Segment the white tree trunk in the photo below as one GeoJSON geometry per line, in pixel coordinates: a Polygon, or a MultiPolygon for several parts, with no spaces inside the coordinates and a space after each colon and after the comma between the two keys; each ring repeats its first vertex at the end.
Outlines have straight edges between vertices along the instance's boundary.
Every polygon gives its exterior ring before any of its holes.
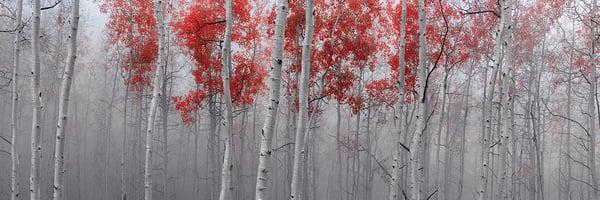
{"type": "Polygon", "coordinates": [[[299,87],[299,117],[297,123],[297,128],[295,144],[294,159],[292,174],[292,178],[290,200],[299,200],[303,199],[302,188],[302,176],[301,172],[305,161],[305,150],[304,143],[308,122],[308,88],[310,73],[310,63],[311,47],[314,24],[313,25],[314,9],[313,0],[306,0],[305,23],[305,35],[302,50],[301,75],[299,87]]]}
{"type": "MultiPolygon", "coordinates": [[[[509,194],[506,188],[506,180],[508,176],[508,169],[507,165],[509,164],[508,153],[509,131],[510,133],[512,127],[511,110],[512,95],[510,93],[509,83],[512,74],[513,66],[512,56],[513,56],[511,24],[509,22],[506,33],[507,39],[503,43],[506,48],[505,65],[502,69],[503,71],[501,75],[502,80],[502,90],[500,101],[501,111],[501,129],[499,146],[500,144],[500,159],[499,168],[500,178],[499,189],[497,195],[497,199],[509,199],[509,194]]],[[[505,21],[510,21],[512,10],[512,1],[505,1],[503,12],[509,12],[504,16],[507,20],[505,21]]]]}
{"type": "Polygon", "coordinates": [[[426,77],[427,70],[426,67],[426,34],[425,29],[426,27],[425,0],[418,0],[419,30],[419,47],[418,56],[419,58],[417,71],[418,77],[418,81],[416,87],[418,103],[417,104],[418,110],[416,116],[416,126],[415,133],[411,141],[410,148],[410,187],[412,199],[419,200],[422,198],[422,189],[424,182],[424,170],[428,169],[422,169],[422,160],[419,159],[424,151],[422,137],[425,131],[427,114],[426,89],[427,82],[426,77]]]}
{"type": "Polygon", "coordinates": [[[230,77],[232,72],[231,59],[231,37],[232,15],[232,0],[226,0],[225,4],[226,18],[226,25],[222,53],[222,64],[223,94],[223,98],[226,109],[224,113],[225,119],[224,125],[225,133],[225,149],[221,172],[221,186],[219,200],[229,200],[233,189],[231,180],[233,165],[231,162],[232,140],[232,126],[233,124],[231,90],[230,77]]]}
{"type": "Polygon", "coordinates": [[[161,76],[162,72],[166,66],[166,44],[165,23],[163,17],[163,10],[162,0],[154,0],[154,14],[157,20],[158,44],[159,42],[158,56],[156,68],[154,73],[152,98],[150,102],[148,113],[145,141],[144,182],[144,200],[152,200],[153,183],[152,182],[152,158],[153,150],[152,152],[153,135],[155,124],[156,113],[158,101],[161,97],[161,76]]]}
{"type": "Polygon", "coordinates": [[[406,20],[407,16],[406,11],[406,0],[402,0],[402,4],[400,30],[400,36],[399,57],[399,69],[398,71],[399,75],[398,84],[399,90],[399,94],[396,113],[397,129],[396,141],[393,158],[392,165],[392,170],[390,184],[390,192],[387,200],[397,200],[400,192],[400,188],[398,179],[400,175],[400,169],[399,165],[400,153],[402,150],[401,143],[403,138],[402,137],[405,96],[405,69],[406,65],[404,55],[405,57],[406,39],[406,20]]]}
{"type": "Polygon", "coordinates": [[[68,116],[69,99],[74,70],[75,62],[77,54],[77,37],[79,17],[79,0],[73,0],[72,5],[71,31],[70,36],[70,43],[66,66],[65,67],[60,89],[58,122],[57,123],[54,158],[54,187],[53,200],[62,200],[64,195],[64,176],[65,172],[64,163],[65,139],[65,132],[67,124],[68,116]]]}
{"type": "Polygon", "coordinates": [[[40,80],[40,16],[41,12],[40,7],[40,0],[32,0],[32,15],[33,20],[32,25],[32,55],[33,59],[31,71],[31,87],[32,109],[32,119],[31,142],[31,159],[30,182],[30,200],[39,200],[40,198],[39,181],[40,183],[39,172],[41,153],[40,139],[41,123],[41,112],[42,108],[41,104],[42,92],[39,90],[40,80]]]}
{"type": "MultiPolygon", "coordinates": [[[[483,109],[483,113],[484,127],[482,135],[483,139],[482,152],[483,153],[482,160],[482,170],[481,175],[480,188],[478,192],[478,200],[482,200],[485,198],[488,180],[489,167],[490,153],[491,155],[490,141],[492,133],[491,131],[492,111],[491,107],[494,96],[494,90],[496,82],[496,78],[502,62],[502,47],[505,24],[505,12],[501,11],[500,17],[497,29],[495,35],[496,36],[494,44],[493,55],[493,62],[491,66],[492,70],[491,74],[488,80],[486,88],[489,89],[486,97],[484,97],[485,105],[483,109]]],[[[504,1],[500,1],[502,5],[504,1]]]]}
{"type": "MultiPolygon", "coordinates": [[[[598,188],[595,157],[596,157],[595,147],[596,145],[596,135],[597,129],[596,124],[597,120],[596,105],[597,81],[596,70],[593,64],[592,65],[589,70],[588,77],[590,84],[588,100],[588,119],[590,139],[590,144],[588,154],[588,164],[590,169],[591,183],[593,187],[591,190],[593,191],[594,199],[598,199],[598,190],[593,188],[598,188]]],[[[596,61],[591,61],[589,63],[593,63],[596,61]]]]}
{"type": "Polygon", "coordinates": [[[512,115],[511,106],[513,96],[510,93],[509,82],[512,78],[513,63],[512,26],[511,21],[513,5],[512,7],[512,1],[506,0],[503,5],[503,12],[506,12],[504,20],[506,20],[506,29],[504,34],[506,38],[503,43],[503,47],[505,47],[506,53],[505,59],[506,60],[501,77],[502,85],[500,102],[501,110],[501,119],[500,146],[500,159],[499,168],[500,178],[499,189],[497,195],[498,199],[509,199],[509,193],[507,190],[506,184],[508,176],[508,167],[509,163],[508,154],[509,133],[512,127],[512,121],[511,119],[512,115]]]}
{"type": "Polygon", "coordinates": [[[16,149],[18,126],[18,119],[17,114],[19,94],[18,91],[18,87],[20,60],[21,42],[20,42],[22,35],[23,27],[22,18],[23,0],[19,0],[17,3],[16,18],[16,30],[17,30],[14,41],[13,69],[13,75],[12,77],[13,81],[11,105],[11,200],[18,200],[19,198],[18,166],[19,162],[18,154],[16,149]]]}
{"type": "Polygon", "coordinates": [[[168,158],[169,160],[168,153],[169,149],[168,148],[168,120],[169,104],[169,100],[170,92],[167,91],[168,82],[167,77],[168,74],[166,66],[168,62],[167,58],[169,54],[168,49],[165,56],[165,67],[161,68],[162,74],[162,80],[161,93],[163,94],[161,100],[161,117],[162,139],[163,137],[162,143],[163,161],[162,165],[163,175],[163,186],[162,199],[164,200],[168,199],[169,194],[168,185],[169,187],[168,180],[168,158]]]}
{"type": "MultiPolygon", "coordinates": [[[[593,199],[599,199],[598,190],[598,184],[596,168],[596,137],[597,127],[596,125],[597,121],[596,104],[597,86],[596,57],[596,46],[595,46],[598,41],[597,37],[593,34],[591,34],[590,65],[589,73],[588,78],[590,82],[590,93],[588,97],[589,135],[590,133],[590,144],[588,158],[588,162],[590,173],[591,183],[593,187],[592,190],[593,199]]],[[[591,0],[592,7],[590,13],[597,13],[597,0],[591,0]]],[[[596,33],[596,27],[597,23],[590,25],[591,33],[596,33]]]]}
{"type": "Polygon", "coordinates": [[[273,133],[275,125],[279,103],[281,82],[281,71],[283,60],[283,50],[285,38],[285,30],[288,11],[288,0],[279,0],[277,3],[277,9],[275,25],[275,32],[273,44],[272,61],[272,65],[270,79],[270,85],[271,91],[267,116],[266,116],[262,130],[261,135],[258,170],[257,175],[255,197],[256,200],[263,200],[267,199],[267,194],[269,175],[269,170],[270,160],[273,152],[271,146],[273,133]]]}

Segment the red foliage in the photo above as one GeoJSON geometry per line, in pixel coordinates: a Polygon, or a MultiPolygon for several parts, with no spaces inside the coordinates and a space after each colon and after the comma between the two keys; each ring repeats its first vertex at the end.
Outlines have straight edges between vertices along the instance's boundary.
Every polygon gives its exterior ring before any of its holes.
{"type": "MultiPolygon", "coordinates": [[[[334,99],[340,103],[349,103],[349,97],[356,93],[355,88],[357,84],[359,73],[367,67],[372,70],[375,66],[375,56],[378,48],[376,43],[375,26],[376,19],[382,14],[379,3],[372,1],[364,1],[316,0],[315,5],[314,37],[312,43],[310,89],[309,102],[317,98],[324,99],[334,99]]],[[[285,83],[284,88],[285,94],[290,96],[297,91],[297,79],[300,68],[301,45],[303,37],[305,15],[304,10],[304,0],[291,0],[289,4],[289,12],[286,33],[285,55],[290,59],[289,66],[284,72],[285,83]]],[[[362,98],[353,97],[354,105],[360,107],[354,110],[362,108],[362,98]]],[[[272,13],[269,19],[274,19],[274,14],[272,13]]],[[[320,113],[316,109],[313,113],[320,113]]]]}
{"type": "Polygon", "coordinates": [[[192,113],[198,109],[201,105],[202,101],[206,98],[206,93],[203,92],[205,91],[199,90],[194,90],[183,96],[177,96],[173,97],[174,107],[181,112],[181,117],[184,124],[189,125],[193,123],[195,119],[196,118],[192,117],[192,113]]]}
{"type": "Polygon", "coordinates": [[[365,85],[366,90],[371,102],[375,105],[380,105],[384,106],[391,107],[397,102],[398,98],[398,88],[396,83],[390,79],[380,79],[371,82],[365,85]]]}
{"type": "MultiPolygon", "coordinates": [[[[320,21],[319,29],[315,31],[315,37],[322,46],[315,50],[314,61],[314,67],[324,74],[325,82],[324,95],[330,96],[338,102],[343,104],[349,97],[352,89],[358,89],[354,87],[358,84],[360,74],[367,67],[372,71],[376,65],[375,55],[378,51],[375,22],[383,13],[378,2],[370,1],[361,1],[353,0],[351,1],[326,1],[323,10],[319,10],[323,20],[320,21]]],[[[353,101],[363,100],[361,98],[353,97],[353,101]]],[[[360,105],[362,109],[362,103],[353,103],[355,105],[360,105]]]]}
{"type": "MultiPolygon", "coordinates": [[[[190,113],[198,111],[207,96],[218,95],[223,92],[221,73],[222,69],[220,44],[224,34],[225,24],[225,13],[223,1],[203,0],[195,1],[181,12],[181,20],[172,23],[179,43],[188,49],[190,55],[196,62],[196,66],[192,71],[193,77],[198,89],[191,91],[186,95],[174,98],[175,102],[181,104],[177,108],[181,113],[183,121],[191,123],[190,113]]],[[[260,45],[259,29],[261,20],[259,15],[251,15],[252,5],[250,1],[236,1],[233,5],[232,43],[234,47],[232,55],[233,71],[231,78],[232,101],[236,107],[252,104],[256,95],[266,89],[264,81],[267,74],[264,63],[259,62],[264,54],[256,53],[256,45],[260,45]],[[245,52],[255,52],[249,54],[245,52]]]]}
{"type": "Polygon", "coordinates": [[[108,47],[117,46],[128,48],[124,58],[120,60],[122,66],[124,71],[131,72],[131,75],[126,82],[135,91],[141,91],[151,85],[151,73],[155,67],[155,62],[157,58],[158,46],[157,41],[156,20],[153,13],[153,4],[152,0],[140,0],[136,1],[116,0],[103,0],[100,7],[102,12],[109,13],[109,19],[107,23],[108,47]]]}

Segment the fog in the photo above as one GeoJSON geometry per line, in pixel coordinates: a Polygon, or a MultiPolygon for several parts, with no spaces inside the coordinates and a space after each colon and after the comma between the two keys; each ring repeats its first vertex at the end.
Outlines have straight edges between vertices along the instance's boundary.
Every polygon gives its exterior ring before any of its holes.
{"type": "Polygon", "coordinates": [[[406,1],[408,10],[406,18],[401,17],[402,0],[358,1],[315,0],[233,1],[230,9],[224,1],[78,0],[0,0],[0,159],[0,199],[65,200],[218,199],[222,200],[273,199],[331,200],[512,199],[534,200],[598,199],[597,134],[600,120],[596,68],[600,61],[599,12],[595,0],[501,1],[406,1]],[[40,10],[39,31],[36,27],[35,8],[40,10]],[[22,19],[18,21],[19,3],[23,3],[22,19]]]}

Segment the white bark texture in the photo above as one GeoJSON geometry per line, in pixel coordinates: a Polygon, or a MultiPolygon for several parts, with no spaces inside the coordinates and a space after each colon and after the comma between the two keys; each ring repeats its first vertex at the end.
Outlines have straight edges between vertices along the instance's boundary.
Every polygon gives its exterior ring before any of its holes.
{"type": "Polygon", "coordinates": [[[499,165],[500,181],[497,199],[509,199],[509,192],[507,192],[506,181],[508,174],[508,166],[509,162],[508,155],[508,149],[509,135],[512,126],[511,115],[511,107],[512,97],[509,85],[511,78],[513,67],[513,51],[511,26],[510,21],[512,13],[512,1],[507,0],[503,6],[503,12],[508,12],[504,15],[506,22],[509,22],[505,31],[506,39],[503,43],[506,53],[503,71],[501,75],[502,80],[502,93],[500,105],[501,107],[501,124],[502,128],[500,134],[500,161],[499,165]]]}
{"type": "Polygon", "coordinates": [[[410,148],[410,187],[412,199],[418,200],[422,198],[422,189],[424,182],[424,170],[422,167],[422,161],[419,159],[424,151],[422,137],[423,133],[425,132],[427,113],[426,90],[425,92],[427,82],[426,77],[426,34],[425,30],[426,26],[425,5],[424,0],[419,0],[418,3],[419,27],[419,42],[418,59],[419,59],[417,68],[418,78],[418,82],[416,86],[418,102],[418,110],[416,114],[416,126],[415,133],[411,141],[410,148]]]}
{"type": "Polygon", "coordinates": [[[225,136],[224,140],[225,142],[225,149],[221,172],[221,186],[219,200],[228,200],[231,198],[231,194],[233,190],[231,176],[232,176],[233,164],[231,163],[232,139],[232,126],[233,124],[231,90],[230,77],[232,72],[231,59],[231,38],[232,16],[232,0],[226,0],[225,4],[226,18],[226,25],[222,53],[222,65],[223,93],[223,98],[225,106],[225,110],[224,114],[225,118],[224,124],[225,136]]]}
{"type": "Polygon", "coordinates": [[[163,10],[162,0],[154,0],[154,12],[157,22],[157,26],[159,37],[158,36],[159,47],[157,65],[154,73],[152,97],[149,105],[148,116],[145,139],[145,153],[144,176],[144,200],[152,200],[153,183],[152,180],[152,158],[153,150],[152,152],[153,135],[155,124],[156,113],[158,101],[161,97],[160,89],[161,87],[161,73],[166,66],[166,56],[165,52],[166,44],[165,23],[163,17],[163,10]]]}
{"type": "Polygon", "coordinates": [[[18,154],[16,149],[18,126],[18,119],[17,114],[19,94],[18,91],[18,81],[19,79],[18,75],[20,64],[20,58],[21,44],[20,40],[22,36],[23,27],[22,18],[23,0],[19,0],[17,3],[16,18],[16,31],[14,42],[13,67],[13,82],[11,104],[11,176],[11,200],[18,200],[19,198],[18,166],[19,162],[18,154]]]}
{"type": "MultiPolygon", "coordinates": [[[[488,93],[484,100],[485,104],[483,111],[484,116],[483,116],[485,127],[482,134],[483,141],[482,152],[483,153],[482,160],[482,168],[480,184],[480,188],[478,192],[478,200],[482,200],[485,198],[488,180],[489,164],[490,153],[491,154],[489,144],[491,133],[491,112],[492,100],[494,96],[494,89],[496,82],[496,76],[501,65],[502,45],[505,25],[505,21],[504,17],[506,12],[501,11],[498,26],[496,30],[495,36],[496,36],[494,44],[493,55],[494,53],[492,66],[489,66],[493,69],[489,78],[487,78],[487,84],[486,88],[488,93]]],[[[500,4],[503,4],[503,1],[500,1],[500,4]]]]}
{"type": "Polygon", "coordinates": [[[64,163],[65,141],[65,132],[68,120],[68,115],[69,99],[75,64],[77,53],[77,39],[79,16],[79,0],[73,0],[72,5],[72,9],[71,28],[69,49],[67,59],[67,63],[65,67],[60,88],[59,105],[59,110],[55,141],[54,164],[54,187],[53,200],[62,200],[64,195],[64,179],[65,170],[64,163]]]}
{"type": "Polygon", "coordinates": [[[283,60],[283,50],[285,38],[285,30],[288,11],[288,0],[278,0],[277,5],[275,27],[275,32],[273,44],[272,61],[272,65],[270,77],[270,84],[271,92],[269,100],[269,105],[267,115],[265,119],[261,134],[259,160],[256,184],[255,199],[259,200],[263,200],[267,199],[267,193],[269,177],[269,166],[271,157],[273,152],[271,146],[273,133],[276,120],[280,96],[281,78],[281,71],[283,60]]]}
{"type": "Polygon", "coordinates": [[[310,73],[310,64],[311,46],[314,26],[313,22],[314,12],[314,7],[313,0],[306,0],[305,23],[305,35],[302,50],[301,75],[299,87],[299,117],[297,123],[297,127],[293,167],[290,200],[298,200],[303,199],[302,188],[302,171],[305,160],[305,150],[304,143],[308,122],[308,88],[310,73]]]}
{"type": "Polygon", "coordinates": [[[402,150],[401,144],[403,137],[402,138],[403,123],[405,96],[405,69],[406,65],[404,55],[405,57],[406,39],[406,20],[407,16],[406,11],[406,0],[402,0],[401,20],[400,27],[400,43],[399,50],[399,81],[398,79],[399,92],[398,103],[396,112],[397,130],[396,141],[393,158],[392,166],[392,170],[390,184],[390,192],[388,198],[390,200],[397,200],[400,193],[400,188],[398,179],[400,175],[400,169],[399,165],[400,153],[402,150]]]}
{"type": "Polygon", "coordinates": [[[31,35],[32,42],[32,55],[33,59],[31,71],[31,87],[32,109],[31,145],[31,159],[30,182],[30,200],[39,200],[40,196],[39,181],[40,183],[39,172],[41,153],[40,138],[41,124],[41,112],[42,108],[41,103],[42,94],[39,89],[40,83],[40,16],[41,12],[40,7],[40,0],[32,0],[32,37],[31,35]]]}

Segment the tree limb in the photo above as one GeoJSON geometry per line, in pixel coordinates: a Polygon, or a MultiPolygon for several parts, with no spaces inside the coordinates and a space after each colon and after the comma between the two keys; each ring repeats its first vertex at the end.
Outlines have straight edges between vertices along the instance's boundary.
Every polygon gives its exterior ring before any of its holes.
{"type": "Polygon", "coordinates": [[[40,8],[40,10],[46,10],[51,9],[55,7],[63,1],[61,0],[57,0],[53,5],[45,7],[40,8]]]}

